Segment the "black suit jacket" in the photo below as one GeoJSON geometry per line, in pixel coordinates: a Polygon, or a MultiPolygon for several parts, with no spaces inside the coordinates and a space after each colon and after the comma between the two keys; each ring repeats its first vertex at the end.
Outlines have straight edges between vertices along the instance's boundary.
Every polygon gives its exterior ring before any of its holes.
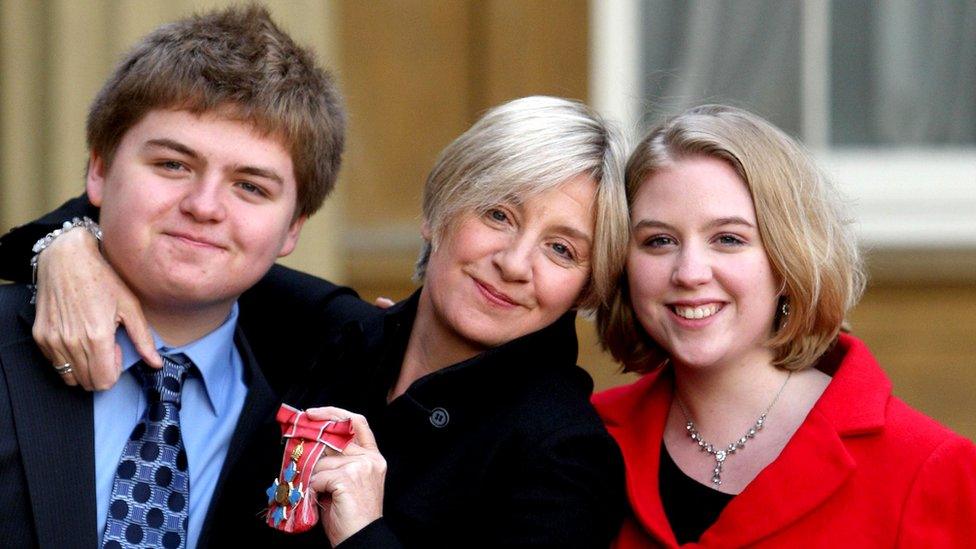
{"type": "MultiPolygon", "coordinates": [[[[27,302],[29,294],[23,285],[0,286],[0,423],[0,499],[3,511],[0,516],[0,547],[94,547],[98,545],[97,533],[92,393],[66,388],[60,377],[38,350],[31,337],[34,309],[27,302]]],[[[221,496],[223,486],[246,481],[230,478],[234,464],[241,459],[244,444],[277,408],[278,397],[265,379],[239,329],[234,339],[244,361],[248,393],[231,442],[200,539],[200,546],[210,545],[216,538],[214,534],[228,527],[209,520],[217,506],[227,504],[221,496]]]]}
{"type": "MultiPolygon", "coordinates": [[[[0,286],[0,511],[0,547],[98,547],[95,504],[93,412],[91,393],[68,387],[37,348],[31,336],[35,308],[29,304],[29,292],[25,285],[0,286]]],[[[316,311],[315,317],[305,316],[303,326],[284,331],[267,319],[289,314],[295,304],[286,299],[265,300],[260,292],[251,297],[241,296],[242,308],[235,340],[245,365],[248,392],[199,540],[199,547],[221,546],[232,540],[246,541],[268,529],[256,518],[266,486],[274,479],[276,467],[244,450],[251,438],[265,436],[259,446],[278,452],[274,416],[285,390],[318,366],[314,358],[319,344],[326,345],[345,319],[369,307],[350,290],[277,266],[277,276],[261,283],[265,290],[286,286],[294,297],[303,293],[308,298],[304,306],[316,311]],[[242,333],[244,329],[259,341],[265,355],[259,363],[242,333]],[[318,330],[315,338],[310,340],[304,331],[318,330]],[[303,345],[291,344],[297,339],[306,338],[303,345]]]]}

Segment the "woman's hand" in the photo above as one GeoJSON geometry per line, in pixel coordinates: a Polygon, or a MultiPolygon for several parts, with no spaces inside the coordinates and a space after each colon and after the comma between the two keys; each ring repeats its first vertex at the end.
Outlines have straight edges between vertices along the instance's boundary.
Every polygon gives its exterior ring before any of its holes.
{"type": "Polygon", "coordinates": [[[324,529],[332,545],[336,545],[382,516],[386,462],[377,447],[374,436],[363,416],[333,407],[307,409],[308,416],[315,420],[351,419],[354,437],[343,453],[324,456],[315,465],[309,482],[312,489],[318,492],[322,506],[321,517],[324,529]]]}
{"type": "Polygon", "coordinates": [[[32,334],[40,349],[56,368],[69,363],[72,371],[61,376],[68,385],[80,385],[87,390],[103,390],[115,385],[121,372],[121,350],[115,341],[115,333],[120,323],[124,325],[137,350],[150,365],[157,367],[162,365],[139,302],[99,253],[96,240],[85,230],[76,229],[64,233],[42,252],[39,259],[37,277],[37,311],[32,334]]]}

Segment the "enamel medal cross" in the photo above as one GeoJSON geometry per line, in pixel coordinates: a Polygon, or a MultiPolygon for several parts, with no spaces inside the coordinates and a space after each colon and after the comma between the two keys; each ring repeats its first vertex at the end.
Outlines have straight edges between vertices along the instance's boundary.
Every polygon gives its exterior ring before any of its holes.
{"type": "Polygon", "coordinates": [[[327,447],[341,453],[353,438],[352,424],[348,419],[323,421],[310,419],[304,412],[282,403],[276,417],[281,428],[285,446],[280,472],[267,489],[267,509],[266,524],[278,530],[290,533],[300,533],[308,530],[318,523],[319,516],[315,492],[307,488],[314,466],[327,447]]]}
{"type": "Polygon", "coordinates": [[[301,480],[295,485],[295,480],[299,475],[298,463],[304,452],[304,441],[299,441],[298,446],[291,452],[290,461],[281,474],[267,490],[269,505],[277,504],[269,516],[275,528],[280,527],[281,522],[288,519],[289,511],[293,512],[297,505],[305,495],[301,480]]]}

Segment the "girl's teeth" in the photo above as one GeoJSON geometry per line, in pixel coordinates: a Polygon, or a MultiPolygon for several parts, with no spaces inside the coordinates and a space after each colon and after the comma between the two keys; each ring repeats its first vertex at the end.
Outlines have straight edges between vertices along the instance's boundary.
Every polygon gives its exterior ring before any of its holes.
{"type": "Polygon", "coordinates": [[[719,307],[716,303],[697,307],[688,307],[676,306],[674,309],[677,315],[687,319],[700,319],[709,317],[716,313],[719,307]]]}

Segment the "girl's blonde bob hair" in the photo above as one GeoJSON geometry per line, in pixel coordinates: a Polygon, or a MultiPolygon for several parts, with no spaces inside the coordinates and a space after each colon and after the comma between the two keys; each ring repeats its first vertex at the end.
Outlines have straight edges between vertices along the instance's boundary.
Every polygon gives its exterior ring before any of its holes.
{"type": "MultiPolygon", "coordinates": [[[[640,186],[655,173],[691,156],[708,156],[728,162],[747,186],[754,204],[760,236],[774,273],[782,282],[782,299],[788,303],[789,315],[776,318],[776,329],[766,344],[774,350],[774,365],[795,371],[811,365],[829,348],[844,325],[847,314],[860,298],[866,281],[862,262],[850,224],[842,212],[840,198],[802,146],[773,125],[754,114],[728,106],[706,105],[692,108],[654,128],[638,145],[626,165],[625,176],[628,201],[631,205],[640,186]]],[[[646,372],[657,368],[668,356],[648,335],[634,315],[624,271],[608,304],[598,310],[597,319],[602,345],[629,371],[646,372]]]]}
{"type": "Polygon", "coordinates": [[[623,267],[628,239],[628,213],[623,181],[623,165],[626,155],[626,143],[620,132],[582,103],[557,97],[533,96],[514,100],[491,109],[469,129],[444,149],[428,177],[423,192],[423,216],[432,237],[425,242],[416,266],[415,279],[423,280],[430,255],[453,223],[465,212],[481,212],[503,203],[518,202],[556,187],[579,175],[591,176],[597,183],[595,211],[595,231],[591,257],[591,278],[577,303],[580,308],[592,309],[609,299],[613,285],[623,267]]]}

